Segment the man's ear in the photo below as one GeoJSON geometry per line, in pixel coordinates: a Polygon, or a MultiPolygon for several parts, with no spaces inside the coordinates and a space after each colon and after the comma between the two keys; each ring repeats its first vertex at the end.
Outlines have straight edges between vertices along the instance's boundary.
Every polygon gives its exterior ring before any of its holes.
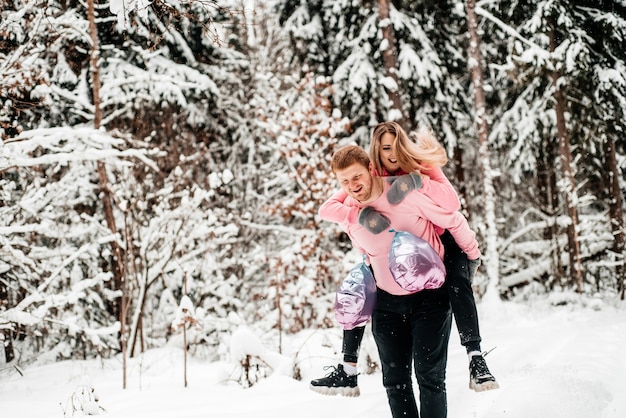
{"type": "Polygon", "coordinates": [[[369,162],[369,167],[368,165],[369,172],[372,176],[376,176],[377,174],[376,170],[372,162],[369,162]]]}

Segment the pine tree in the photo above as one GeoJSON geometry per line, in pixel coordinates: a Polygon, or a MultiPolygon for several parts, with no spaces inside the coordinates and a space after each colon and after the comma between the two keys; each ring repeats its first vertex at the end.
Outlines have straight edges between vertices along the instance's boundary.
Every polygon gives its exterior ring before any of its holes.
{"type": "Polygon", "coordinates": [[[413,129],[423,125],[432,127],[452,149],[461,135],[470,125],[467,113],[467,102],[464,96],[465,88],[457,76],[463,60],[458,53],[460,37],[447,34],[451,32],[458,35],[461,15],[455,12],[454,2],[444,2],[435,6],[428,2],[329,1],[309,2],[288,0],[282,2],[282,20],[293,41],[297,59],[306,69],[332,77],[334,92],[333,103],[354,126],[358,141],[368,144],[368,128],[383,120],[406,117],[406,128],[413,129]],[[396,90],[399,97],[393,97],[396,90]]]}
{"type": "MultiPolygon", "coordinates": [[[[559,242],[559,227],[565,225],[569,243],[563,248],[569,251],[569,284],[579,291],[585,290],[593,267],[588,262],[582,270],[582,258],[606,249],[590,242],[595,222],[585,221],[591,213],[580,201],[612,202],[615,191],[609,192],[609,185],[597,187],[589,180],[595,178],[619,178],[619,174],[610,168],[611,140],[616,134],[607,134],[614,125],[619,133],[623,125],[621,113],[611,104],[623,97],[623,83],[600,83],[601,75],[612,74],[611,68],[623,66],[623,53],[611,45],[611,39],[620,38],[623,28],[619,7],[610,1],[592,5],[584,1],[571,2],[515,2],[504,11],[495,6],[484,13],[494,22],[497,29],[508,36],[507,65],[502,67],[506,79],[500,79],[507,94],[502,96],[503,109],[492,138],[508,150],[506,166],[511,168],[514,178],[537,187],[529,187],[527,196],[536,200],[543,213],[538,214],[546,228],[544,238],[552,244],[553,278],[547,280],[548,288],[561,284],[562,248],[559,242]],[[599,161],[610,161],[597,167],[586,155],[596,154],[599,161]],[[605,100],[597,99],[610,91],[605,100]],[[606,44],[608,48],[598,46],[606,44]]],[[[620,249],[619,236],[613,243],[620,249]]]]}
{"type": "MultiPolygon", "coordinates": [[[[7,26],[6,39],[28,38],[32,50],[9,43],[0,60],[3,66],[34,62],[41,68],[42,80],[16,79],[14,90],[7,90],[9,98],[27,97],[40,83],[51,87],[38,90],[41,106],[17,110],[12,101],[2,99],[4,108],[12,111],[2,115],[4,140],[2,185],[6,203],[2,208],[3,219],[11,229],[3,248],[14,266],[7,278],[11,289],[7,314],[30,311],[43,300],[39,311],[62,325],[67,314],[56,306],[80,291],[82,296],[72,310],[80,322],[81,332],[68,341],[66,327],[51,330],[47,322],[17,322],[17,327],[46,328],[42,350],[58,345],[58,357],[73,355],[63,348],[68,342],[83,347],[73,352],[88,355],[120,349],[109,338],[115,334],[116,309],[119,305],[118,293],[107,290],[111,282],[107,262],[111,255],[110,242],[122,243],[132,257],[128,259],[132,343],[146,348],[162,337],[142,320],[146,308],[168,309],[168,299],[157,299],[168,285],[174,293],[181,291],[183,272],[192,271],[194,280],[206,276],[219,283],[232,283],[232,295],[241,285],[229,276],[239,268],[237,245],[229,248],[238,229],[232,224],[237,215],[227,207],[246,206],[232,198],[246,187],[245,178],[236,186],[231,168],[245,170],[237,161],[241,154],[230,152],[232,146],[245,135],[245,129],[236,135],[238,127],[235,117],[242,107],[241,97],[227,92],[244,90],[235,72],[245,73],[247,58],[229,46],[219,48],[207,33],[215,22],[229,18],[226,9],[181,4],[176,10],[158,1],[140,13],[130,13],[133,24],[118,26],[106,7],[95,5],[94,16],[98,26],[100,91],[94,95],[90,73],[87,11],[80,5],[49,2],[45,19],[34,2],[14,2],[15,9],[3,10],[3,21],[24,23],[7,26]],[[105,216],[98,204],[96,164],[106,160],[107,171],[102,178],[107,178],[118,235],[107,233],[105,216]],[[93,337],[93,328],[111,326],[107,336],[93,337]],[[93,102],[99,95],[102,115],[95,118],[93,102]],[[89,128],[96,118],[107,133],[89,128]],[[80,307],[91,303],[100,306],[95,312],[80,307]],[[28,51],[37,52],[37,61],[29,60],[28,51]]],[[[199,298],[210,304],[211,288],[207,286],[199,298]]],[[[216,35],[236,45],[236,37],[225,32],[216,35]]],[[[215,304],[234,306],[230,297],[215,304]]],[[[204,287],[203,282],[196,282],[195,292],[204,287]]]]}

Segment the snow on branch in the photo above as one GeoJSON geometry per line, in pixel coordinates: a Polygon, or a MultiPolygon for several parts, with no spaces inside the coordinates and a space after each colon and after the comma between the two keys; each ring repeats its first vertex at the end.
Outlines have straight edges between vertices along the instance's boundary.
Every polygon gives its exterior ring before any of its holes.
{"type": "Polygon", "coordinates": [[[150,0],[111,0],[109,6],[111,13],[117,16],[117,22],[120,27],[123,27],[130,23],[130,14],[135,11],[139,16],[144,17],[147,15],[147,9],[151,2],[150,0]]]}
{"type": "Polygon", "coordinates": [[[260,338],[247,326],[241,326],[232,333],[230,343],[230,350],[231,360],[239,363],[241,367],[241,375],[239,379],[239,383],[247,386],[251,386],[263,377],[269,377],[269,375],[274,375],[293,376],[293,359],[273,350],[266,348],[260,338]]]}
{"type": "MultiPolygon", "coordinates": [[[[105,131],[86,126],[80,127],[59,127],[44,129],[37,129],[26,131],[5,143],[0,156],[0,172],[12,167],[26,167],[49,164],[64,164],[74,161],[96,161],[126,158],[137,158],[155,171],[159,171],[158,165],[148,157],[159,154],[160,150],[133,149],[117,149],[124,146],[126,142],[124,139],[115,137],[105,131]],[[38,150],[46,151],[39,156],[32,156],[38,150]]],[[[128,162],[117,161],[121,164],[132,164],[128,162]]]]}
{"type": "MultiPolygon", "coordinates": [[[[53,294],[43,297],[39,292],[35,292],[23,299],[16,307],[16,309],[25,309],[29,304],[41,301],[45,301],[45,305],[37,307],[37,311],[44,312],[53,307],[62,306],[66,303],[76,298],[76,294],[81,293],[85,290],[100,285],[104,282],[108,281],[111,277],[111,273],[98,273],[96,276],[90,279],[84,279],[73,285],[67,294],[53,294]],[[32,295],[32,300],[29,299],[32,295]]],[[[43,315],[38,315],[39,317],[43,317],[43,315]]]]}
{"type": "Polygon", "coordinates": [[[80,257],[80,255],[86,252],[91,251],[95,248],[101,245],[109,242],[114,240],[114,236],[110,235],[109,236],[101,238],[94,243],[85,244],[69,257],[63,261],[63,263],[37,288],[37,292],[44,292],[46,289],[65,269],[68,266],[80,257]]]}
{"type": "Polygon", "coordinates": [[[556,223],[557,223],[556,219],[551,219],[546,216],[545,220],[541,221],[533,222],[526,225],[509,236],[501,245],[500,251],[503,252],[515,241],[530,232],[538,230],[542,230],[556,223]]]}
{"type": "Polygon", "coordinates": [[[478,5],[477,4],[475,10],[477,14],[491,21],[501,28],[504,32],[519,40],[537,52],[537,54],[547,59],[550,57],[550,52],[528,39],[524,37],[517,31],[507,24],[489,12],[478,5]]]}
{"type": "Polygon", "coordinates": [[[315,234],[315,231],[287,227],[282,225],[274,224],[262,224],[241,220],[240,224],[248,227],[253,229],[275,231],[284,233],[291,236],[295,235],[306,236],[310,236],[315,234]]]}
{"type": "Polygon", "coordinates": [[[193,326],[199,327],[199,323],[194,313],[195,311],[193,304],[190,298],[186,295],[181,298],[179,306],[176,312],[176,316],[171,325],[172,330],[176,330],[193,326]]]}
{"type": "MultiPolygon", "coordinates": [[[[64,322],[45,318],[49,311],[54,308],[62,308],[78,299],[84,294],[85,290],[95,287],[110,279],[111,275],[108,273],[98,273],[95,277],[82,280],[72,286],[66,293],[45,295],[37,291],[31,293],[23,299],[13,308],[0,312],[0,322],[17,323],[24,325],[33,325],[45,320],[59,324],[73,330],[77,329],[78,325],[68,321],[64,322]],[[28,308],[32,308],[32,311],[27,311],[28,308]]],[[[94,336],[105,334],[109,335],[115,333],[119,328],[119,324],[107,327],[103,330],[90,332],[86,329],[80,329],[86,334],[94,336]]]]}
{"type": "Polygon", "coordinates": [[[551,270],[551,259],[547,259],[536,263],[527,268],[509,275],[502,277],[499,286],[502,289],[507,289],[520,284],[532,282],[533,280],[539,278],[551,270]]]}

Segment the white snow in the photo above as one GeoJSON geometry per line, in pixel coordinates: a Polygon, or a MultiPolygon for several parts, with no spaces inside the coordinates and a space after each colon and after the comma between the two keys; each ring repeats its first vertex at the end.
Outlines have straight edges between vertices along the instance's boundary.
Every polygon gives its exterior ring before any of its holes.
{"type": "MultiPolygon", "coordinates": [[[[5,368],[0,373],[0,406],[3,418],[44,418],[82,416],[85,412],[111,418],[206,418],[253,418],[308,417],[377,418],[390,416],[380,372],[365,375],[364,360],[359,363],[361,396],[357,398],[329,397],[312,392],[308,387],[309,380],[324,375],[322,366],[336,363],[340,355],[340,329],[308,330],[296,335],[284,336],[280,355],[265,336],[256,335],[252,326],[234,333],[231,343],[232,353],[250,349],[275,370],[248,389],[234,381],[242,375],[238,361],[213,363],[192,357],[188,358],[188,388],[183,386],[183,350],[173,343],[128,360],[127,389],[122,389],[122,359],[70,361],[46,365],[22,366],[23,377],[15,369],[5,368]],[[302,375],[302,382],[290,377],[293,364],[297,364],[302,375]]],[[[623,353],[626,342],[626,304],[621,301],[580,301],[558,306],[535,295],[535,300],[525,304],[508,302],[499,304],[500,312],[484,316],[479,303],[484,350],[495,348],[487,357],[488,364],[501,386],[499,390],[477,393],[468,390],[467,359],[454,327],[450,344],[447,385],[448,391],[449,417],[499,418],[623,418],[626,414],[626,398],[622,395],[626,384],[626,357],[623,353]]],[[[376,353],[368,328],[361,355],[376,353]]]]}

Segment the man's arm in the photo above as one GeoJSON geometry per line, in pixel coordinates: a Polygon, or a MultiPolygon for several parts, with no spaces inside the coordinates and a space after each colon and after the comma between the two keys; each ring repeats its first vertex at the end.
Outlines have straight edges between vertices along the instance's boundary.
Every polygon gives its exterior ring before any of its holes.
{"type": "Polygon", "coordinates": [[[347,225],[355,224],[359,224],[363,226],[372,233],[377,234],[383,231],[389,227],[389,220],[381,214],[368,207],[361,208],[357,206],[351,206],[346,204],[347,193],[340,190],[324,202],[318,211],[319,216],[325,220],[337,223],[343,227],[347,225]]]}
{"type": "Polygon", "coordinates": [[[361,254],[365,255],[365,261],[368,266],[370,264],[369,257],[363,248],[354,241],[349,231],[350,225],[357,224],[358,222],[360,208],[356,206],[350,206],[345,204],[345,199],[347,198],[347,194],[340,189],[340,190],[336,192],[325,202],[321,206],[318,211],[319,216],[323,219],[331,222],[338,223],[342,229],[346,232],[351,241],[353,247],[361,254]]]}
{"type": "Polygon", "coordinates": [[[321,205],[318,211],[319,216],[324,220],[340,224],[353,224],[358,222],[359,212],[360,208],[355,206],[349,206],[344,204],[347,194],[341,189],[336,192],[326,201],[321,205]]]}

